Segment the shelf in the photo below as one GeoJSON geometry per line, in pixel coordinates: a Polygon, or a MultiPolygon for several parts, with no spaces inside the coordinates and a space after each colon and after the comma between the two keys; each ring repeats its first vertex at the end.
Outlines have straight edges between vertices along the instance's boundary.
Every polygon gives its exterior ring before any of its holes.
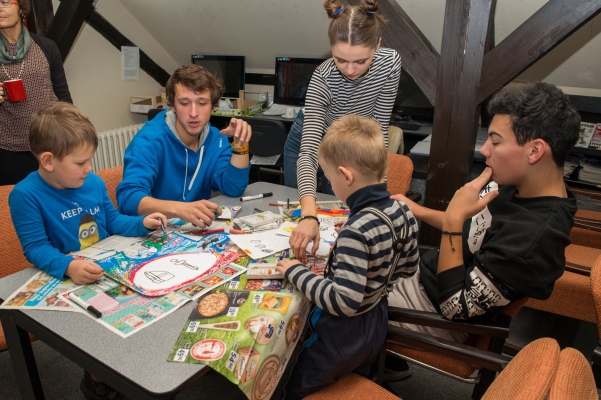
{"type": "Polygon", "coordinates": [[[570,153],[577,153],[592,156],[601,156],[601,148],[597,149],[586,148],[578,147],[573,147],[570,151],[570,153]]]}

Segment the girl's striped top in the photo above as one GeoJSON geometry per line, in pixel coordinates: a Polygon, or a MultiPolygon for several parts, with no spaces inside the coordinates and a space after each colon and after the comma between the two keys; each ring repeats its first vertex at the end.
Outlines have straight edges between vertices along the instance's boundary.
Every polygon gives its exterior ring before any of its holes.
{"type": "Polygon", "coordinates": [[[299,198],[310,195],[316,196],[316,175],[318,167],[317,151],[323,136],[334,121],[347,114],[353,114],[374,119],[380,123],[386,144],[388,147],[388,130],[390,118],[397,92],[401,69],[401,58],[395,50],[388,48],[379,48],[375,53],[367,74],[355,80],[349,80],[339,71],[334,62],[333,58],[328,59],[316,69],[311,79],[307,93],[304,114],[304,119],[301,144],[297,167],[297,174],[299,193],[299,198]]]}

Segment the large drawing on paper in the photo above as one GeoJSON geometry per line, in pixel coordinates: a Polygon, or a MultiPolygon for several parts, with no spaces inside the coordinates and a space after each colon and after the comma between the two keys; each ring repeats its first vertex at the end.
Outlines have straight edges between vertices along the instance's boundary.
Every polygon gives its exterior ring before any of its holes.
{"type": "Polygon", "coordinates": [[[181,235],[171,230],[167,235],[154,234],[135,244],[116,252],[111,257],[96,261],[110,277],[147,296],[161,296],[203,279],[233,262],[241,256],[237,248],[232,245],[227,234],[217,234],[201,237],[196,240],[181,235]]]}

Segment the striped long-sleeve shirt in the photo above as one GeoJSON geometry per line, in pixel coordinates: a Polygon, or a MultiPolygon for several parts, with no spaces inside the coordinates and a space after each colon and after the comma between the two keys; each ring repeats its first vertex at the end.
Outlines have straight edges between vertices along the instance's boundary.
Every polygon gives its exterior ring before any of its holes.
{"type": "Polygon", "coordinates": [[[395,50],[387,48],[381,48],[376,51],[372,62],[366,75],[352,81],[345,77],[337,68],[332,58],[328,59],[317,68],[312,77],[308,88],[305,105],[302,138],[297,167],[297,176],[299,192],[299,198],[316,195],[316,175],[318,167],[317,150],[325,133],[331,124],[344,115],[353,114],[375,119],[381,126],[385,141],[388,147],[388,130],[390,118],[397,92],[401,69],[401,58],[395,50]]]}
{"type": "Polygon", "coordinates": [[[351,216],[341,229],[330,257],[330,268],[327,278],[317,275],[300,263],[293,266],[287,270],[285,276],[292,283],[319,307],[333,315],[350,317],[370,309],[372,305],[378,301],[381,293],[380,289],[386,282],[393,257],[391,232],[387,225],[377,216],[361,210],[367,207],[374,207],[381,210],[390,217],[398,236],[406,221],[400,208],[403,207],[408,218],[407,229],[407,238],[398,264],[386,290],[391,291],[396,282],[402,277],[412,276],[417,270],[419,262],[419,254],[417,246],[418,227],[416,219],[405,204],[397,202],[389,198],[390,194],[386,189],[386,184],[375,184],[361,189],[349,196],[347,202],[351,209],[351,216]]]}

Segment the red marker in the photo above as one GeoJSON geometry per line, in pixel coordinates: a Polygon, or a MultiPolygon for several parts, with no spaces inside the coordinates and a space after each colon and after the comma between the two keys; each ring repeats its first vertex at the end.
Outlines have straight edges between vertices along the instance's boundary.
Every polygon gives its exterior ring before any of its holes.
{"type": "Polygon", "coordinates": [[[205,235],[217,233],[224,232],[224,229],[222,228],[218,229],[212,230],[202,230],[199,232],[205,235]]]}

